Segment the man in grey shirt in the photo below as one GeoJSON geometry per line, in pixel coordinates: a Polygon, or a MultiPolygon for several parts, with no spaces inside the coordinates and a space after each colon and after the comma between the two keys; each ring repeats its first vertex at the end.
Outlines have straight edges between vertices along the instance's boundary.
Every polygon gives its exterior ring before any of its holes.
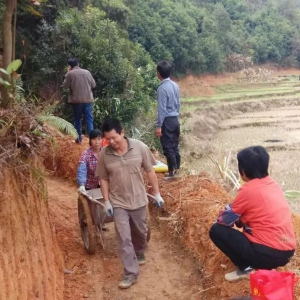
{"type": "Polygon", "coordinates": [[[157,91],[158,111],[156,129],[156,136],[160,138],[161,144],[163,149],[163,153],[166,158],[169,171],[166,178],[170,179],[178,177],[178,172],[180,168],[180,163],[181,157],[179,153],[179,145],[180,125],[178,119],[180,106],[179,93],[179,88],[177,84],[169,78],[171,73],[172,65],[167,61],[163,60],[158,63],[157,68],[157,76],[161,83],[157,91]]]}
{"type": "Polygon", "coordinates": [[[144,171],[152,188],[157,206],[161,207],[164,203],[159,191],[159,187],[157,177],[153,167],[155,161],[148,147],[140,141],[126,137],[124,131],[122,123],[117,119],[111,118],[105,120],[102,127],[102,131],[109,145],[101,149],[95,175],[100,177],[100,184],[105,206],[106,213],[110,216],[114,216],[114,221],[119,255],[124,267],[124,277],[118,286],[122,289],[127,289],[137,282],[139,274],[139,265],[144,265],[146,261],[144,254],[147,242],[147,225],[146,216],[148,201],[143,176],[144,171]]]}
{"type": "Polygon", "coordinates": [[[93,130],[93,125],[92,102],[94,101],[93,97],[92,88],[96,87],[95,81],[92,76],[88,70],[82,69],[78,66],[78,60],[75,58],[70,58],[68,61],[69,68],[64,80],[63,84],[63,88],[69,89],[68,102],[72,104],[73,110],[74,126],[77,130],[78,136],[76,143],[81,143],[82,139],[82,123],[81,119],[83,114],[86,123],[87,129],[87,135],[89,135],[90,131],[93,130]]]}

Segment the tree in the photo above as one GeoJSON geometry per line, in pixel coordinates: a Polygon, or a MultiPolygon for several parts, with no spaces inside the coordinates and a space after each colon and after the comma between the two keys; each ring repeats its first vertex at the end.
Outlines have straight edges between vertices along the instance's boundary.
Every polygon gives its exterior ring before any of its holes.
{"type": "MultiPolygon", "coordinates": [[[[17,0],[6,0],[6,4],[3,19],[3,66],[5,70],[9,64],[14,60],[15,56],[15,39],[16,31],[17,9],[17,0]]],[[[1,106],[7,108],[10,103],[10,96],[7,89],[4,85],[1,85],[1,99],[2,97],[1,106]]],[[[36,5],[40,5],[40,0],[19,0],[22,7],[29,5],[36,5]]],[[[9,82],[11,81],[7,74],[2,73],[3,79],[9,82]]],[[[29,6],[29,9],[33,12],[39,13],[33,9],[29,6]]]]}

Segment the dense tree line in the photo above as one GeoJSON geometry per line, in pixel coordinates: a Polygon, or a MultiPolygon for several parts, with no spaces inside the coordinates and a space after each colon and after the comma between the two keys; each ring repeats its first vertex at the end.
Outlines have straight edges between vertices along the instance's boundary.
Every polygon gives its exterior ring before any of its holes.
{"type": "MultiPolygon", "coordinates": [[[[49,0],[43,10],[44,18],[38,22],[43,22],[43,26],[57,26],[61,15],[73,9],[84,10],[87,4],[91,4],[103,12],[103,19],[107,18],[118,27],[124,37],[142,46],[151,57],[154,62],[164,58],[173,61],[177,74],[209,72],[218,72],[224,70],[226,58],[229,54],[236,53],[251,57],[255,63],[273,62],[288,66],[298,65],[300,46],[300,17],[299,0],[146,0],[49,0]]],[[[32,17],[27,15],[18,23],[24,37],[32,37],[40,39],[45,35],[40,28],[32,33],[32,17]]]]}
{"type": "MultiPolygon", "coordinates": [[[[82,66],[91,71],[97,82],[95,93],[98,103],[99,117],[114,113],[130,120],[141,113],[141,107],[149,108],[154,97],[155,89],[158,83],[155,78],[155,63],[162,59],[170,60],[174,65],[177,74],[212,72],[216,73],[226,70],[226,59],[233,53],[251,57],[255,63],[272,62],[287,66],[298,66],[300,59],[300,0],[119,0],[46,0],[36,10],[41,14],[33,14],[29,11],[20,7],[30,0],[18,0],[17,22],[16,57],[23,58],[23,79],[27,90],[36,92],[46,82],[54,82],[59,89],[65,72],[67,57],[78,56],[82,66]]],[[[0,15],[4,12],[5,4],[0,2],[0,15]]]]}
{"type": "Polygon", "coordinates": [[[140,43],[151,55],[154,60],[158,60],[163,56],[173,61],[179,73],[208,71],[213,72],[224,70],[225,62],[228,55],[235,53],[251,56],[255,63],[273,62],[289,66],[298,65],[300,45],[299,32],[299,1],[287,0],[280,1],[254,0],[240,0],[182,1],[166,0],[162,1],[152,0],[145,1],[137,0],[130,6],[133,13],[128,29],[129,35],[131,39],[140,43]]]}

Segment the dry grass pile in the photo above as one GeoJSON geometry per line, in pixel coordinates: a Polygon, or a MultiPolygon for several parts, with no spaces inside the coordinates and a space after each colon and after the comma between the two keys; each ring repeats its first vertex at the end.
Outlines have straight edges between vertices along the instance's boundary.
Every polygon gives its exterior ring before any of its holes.
{"type": "MultiPolygon", "coordinates": [[[[161,180],[160,188],[162,196],[166,201],[165,212],[169,217],[162,222],[167,235],[171,235],[178,240],[178,238],[197,260],[198,268],[202,275],[203,279],[203,289],[201,293],[205,299],[227,299],[238,296],[248,296],[250,293],[250,286],[249,281],[242,281],[234,284],[224,281],[224,274],[235,269],[234,265],[230,261],[225,255],[223,255],[209,239],[209,229],[214,222],[219,211],[224,205],[232,200],[232,199],[222,187],[208,178],[204,174],[197,176],[188,176],[172,181],[167,181],[161,180]]],[[[294,214],[293,219],[297,238],[300,239],[300,217],[294,214]]],[[[300,265],[297,255],[285,269],[297,271],[300,265]]],[[[297,285],[296,290],[299,299],[300,297],[300,291],[297,285]]]]}
{"type": "Polygon", "coordinates": [[[47,127],[40,124],[38,122],[31,106],[19,103],[12,109],[0,109],[0,165],[7,165],[26,164],[26,159],[39,153],[46,144],[45,137],[52,132],[47,127]]]}

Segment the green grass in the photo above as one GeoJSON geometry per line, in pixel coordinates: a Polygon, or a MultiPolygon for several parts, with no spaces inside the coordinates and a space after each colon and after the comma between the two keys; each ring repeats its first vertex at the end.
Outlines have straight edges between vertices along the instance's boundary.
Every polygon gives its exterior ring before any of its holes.
{"type": "Polygon", "coordinates": [[[300,82],[298,76],[286,76],[284,77],[279,77],[275,80],[271,82],[256,82],[252,83],[248,82],[237,82],[234,84],[226,84],[214,86],[214,94],[209,96],[186,97],[181,99],[182,103],[182,107],[181,112],[192,112],[198,109],[221,105],[225,103],[230,103],[267,100],[278,99],[291,99],[300,97],[300,82]]]}
{"type": "Polygon", "coordinates": [[[289,94],[291,95],[300,93],[300,89],[280,88],[282,89],[276,89],[270,90],[272,89],[264,90],[242,90],[229,93],[216,94],[212,96],[193,97],[191,98],[183,98],[182,101],[184,103],[192,103],[202,101],[217,101],[222,100],[220,101],[228,100],[230,101],[245,98],[253,98],[266,96],[279,95],[284,95],[282,96],[289,94]]]}
{"type": "Polygon", "coordinates": [[[287,93],[279,94],[268,94],[262,95],[264,94],[259,94],[259,96],[248,97],[236,98],[231,98],[220,100],[212,100],[201,96],[202,100],[199,100],[199,96],[197,101],[185,102],[185,98],[182,99],[182,102],[181,113],[186,113],[196,111],[194,110],[210,107],[216,107],[225,103],[245,103],[251,101],[251,102],[255,101],[282,100],[290,99],[290,100],[294,99],[298,99],[300,96],[300,91],[298,92],[287,93]]]}

